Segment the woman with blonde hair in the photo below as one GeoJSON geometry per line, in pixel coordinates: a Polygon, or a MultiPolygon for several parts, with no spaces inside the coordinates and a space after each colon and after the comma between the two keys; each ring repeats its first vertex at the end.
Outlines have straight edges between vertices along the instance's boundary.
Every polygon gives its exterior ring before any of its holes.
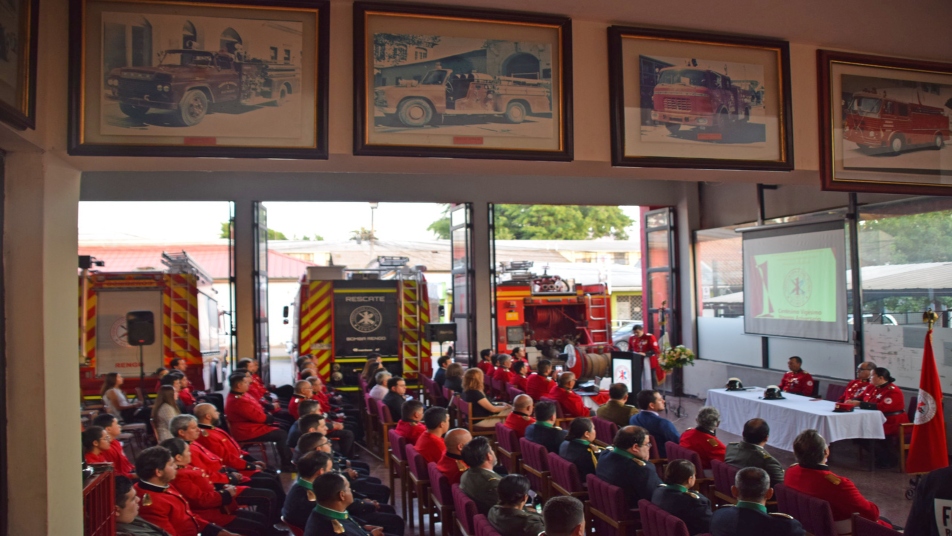
{"type": "Polygon", "coordinates": [[[173,438],[169,428],[169,424],[174,417],[180,414],[176,401],[177,393],[172,385],[164,385],[157,391],[157,397],[152,409],[151,418],[155,433],[159,442],[173,438]]]}
{"type": "Polygon", "coordinates": [[[511,412],[510,404],[494,405],[484,394],[484,372],[478,368],[471,368],[464,373],[462,382],[463,386],[462,399],[472,404],[472,414],[474,418],[484,418],[473,423],[476,428],[493,428],[496,423],[503,422],[506,416],[511,412]]]}

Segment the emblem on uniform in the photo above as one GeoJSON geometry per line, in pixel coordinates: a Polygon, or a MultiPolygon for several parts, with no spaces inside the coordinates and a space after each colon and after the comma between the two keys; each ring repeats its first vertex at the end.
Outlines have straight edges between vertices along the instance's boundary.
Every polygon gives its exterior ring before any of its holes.
{"type": "Polygon", "coordinates": [[[153,503],[151,496],[147,493],[145,494],[144,494],[141,501],[141,505],[144,506],[151,506],[153,503]]]}
{"type": "Polygon", "coordinates": [[[209,435],[208,431],[204,429],[202,429],[201,433],[203,437],[208,437],[209,435]]]}
{"type": "Polygon", "coordinates": [[[891,398],[887,398],[883,401],[887,404],[892,404],[892,400],[891,398]]]}
{"type": "Polygon", "coordinates": [[[713,438],[709,438],[707,441],[712,447],[716,447],[718,446],[718,442],[717,440],[713,438]]]}
{"type": "Polygon", "coordinates": [[[307,497],[309,502],[316,502],[316,496],[312,490],[308,489],[307,492],[307,497]]]}
{"type": "Polygon", "coordinates": [[[332,518],[331,522],[333,530],[335,534],[341,534],[345,533],[345,530],[341,523],[337,520],[332,518]]]}

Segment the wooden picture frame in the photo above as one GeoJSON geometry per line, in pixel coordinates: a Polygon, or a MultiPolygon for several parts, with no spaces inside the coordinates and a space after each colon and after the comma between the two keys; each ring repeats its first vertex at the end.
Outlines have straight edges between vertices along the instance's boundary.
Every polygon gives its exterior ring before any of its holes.
{"type": "Polygon", "coordinates": [[[952,64],[817,50],[820,156],[820,174],[823,190],[924,195],[952,195],[952,150],[946,146],[952,142],[952,132],[949,121],[952,116],[952,64]]]}
{"type": "Polygon", "coordinates": [[[609,30],[609,69],[613,166],[620,166],[788,171],[793,169],[792,108],[791,104],[789,46],[785,40],[620,26],[611,26],[609,30]]]}
{"type": "Polygon", "coordinates": [[[39,0],[11,0],[0,6],[0,30],[3,30],[5,39],[0,42],[0,120],[20,130],[35,128],[37,47],[39,0]]]}
{"type": "Polygon", "coordinates": [[[569,161],[573,158],[572,119],[572,59],[571,20],[564,17],[511,12],[360,2],[354,3],[354,155],[550,160],[569,161]]]}
{"type": "Polygon", "coordinates": [[[278,158],[327,159],[329,5],[328,1],[280,0],[266,4],[245,0],[186,2],[159,0],[78,0],[71,3],[70,60],[69,153],[73,155],[278,158]]]}

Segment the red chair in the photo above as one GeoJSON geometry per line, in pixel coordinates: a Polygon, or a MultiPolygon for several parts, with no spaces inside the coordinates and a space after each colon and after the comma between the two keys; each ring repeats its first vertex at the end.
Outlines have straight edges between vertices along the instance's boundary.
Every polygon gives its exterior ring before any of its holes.
{"type": "Polygon", "coordinates": [[[791,516],[798,520],[806,531],[815,536],[837,536],[839,532],[833,518],[830,506],[827,501],[805,494],[787,487],[783,484],[779,484],[774,487],[775,495],[778,505],[778,510],[791,516]]]}
{"type": "Polygon", "coordinates": [[[736,474],[741,469],[717,460],[712,460],[713,484],[713,496],[712,506],[716,508],[720,505],[732,504],[736,504],[737,500],[732,494],[731,489],[735,482],[736,474]]]}
{"type": "Polygon", "coordinates": [[[507,392],[507,383],[502,380],[498,380],[494,377],[490,382],[492,387],[494,398],[497,400],[502,400],[506,398],[507,392]]]}
{"type": "Polygon", "coordinates": [[[403,506],[402,510],[404,519],[407,520],[409,488],[407,482],[406,439],[394,430],[388,430],[388,442],[390,446],[390,451],[387,457],[389,462],[388,467],[389,485],[392,492],[396,495],[395,481],[399,479],[403,490],[401,494],[403,506]]]}
{"type": "Polygon", "coordinates": [[[364,405],[364,411],[363,415],[364,421],[365,440],[368,448],[375,449],[379,449],[379,433],[376,400],[366,393],[363,395],[364,405]]]}
{"type": "Polygon", "coordinates": [[[602,446],[608,446],[613,444],[614,438],[619,428],[617,424],[611,421],[597,417],[592,417],[592,421],[594,425],[596,433],[596,443],[602,446]]]}
{"type": "Polygon", "coordinates": [[[548,483],[550,475],[548,465],[548,452],[545,446],[532,442],[524,438],[520,438],[519,443],[521,450],[523,460],[522,462],[523,474],[529,479],[532,489],[536,490],[542,498],[543,502],[548,499],[550,495],[548,483]]]}
{"type": "Polygon", "coordinates": [[[438,468],[436,464],[431,462],[427,464],[427,470],[430,482],[429,506],[430,514],[429,528],[431,536],[435,536],[435,525],[438,520],[442,525],[442,534],[449,536],[453,534],[454,523],[453,518],[454,503],[450,485],[448,480],[438,468]]]}
{"type": "Polygon", "coordinates": [[[381,400],[372,399],[376,408],[377,420],[376,422],[379,429],[379,434],[382,439],[381,446],[381,456],[385,463],[385,467],[389,468],[390,464],[390,459],[388,455],[390,447],[389,431],[396,426],[396,422],[391,417],[389,408],[381,400]]]}
{"type": "Polygon", "coordinates": [[[430,396],[431,406],[435,406],[446,407],[448,404],[448,399],[444,395],[444,390],[434,381],[429,381],[430,389],[430,396]]]}
{"type": "Polygon", "coordinates": [[[828,385],[824,399],[828,401],[832,401],[836,402],[846,391],[846,386],[831,384],[828,385]]]}
{"type": "Polygon", "coordinates": [[[649,535],[668,536],[691,536],[685,523],[679,518],[667,512],[649,501],[642,499],[638,503],[642,528],[645,534],[649,535]]]}
{"type": "Polygon", "coordinates": [[[476,536],[502,536],[489,522],[486,516],[478,513],[474,518],[473,526],[474,525],[476,536]]]}
{"type": "Polygon", "coordinates": [[[518,435],[515,430],[507,427],[502,423],[496,423],[495,428],[498,454],[501,459],[500,462],[506,467],[509,474],[514,474],[519,472],[519,461],[521,454],[518,435]]]}
{"type": "Polygon", "coordinates": [[[281,519],[289,528],[293,536],[304,536],[305,532],[304,529],[291,524],[282,516],[281,519]]]}
{"type": "Polygon", "coordinates": [[[451,489],[455,511],[456,525],[459,530],[461,536],[477,536],[473,524],[473,520],[478,513],[477,507],[474,501],[467,496],[460,488],[458,484],[452,484],[451,489]]]}
{"type": "Polygon", "coordinates": [[[692,462],[695,467],[696,477],[695,489],[696,489],[713,501],[711,496],[710,489],[714,479],[704,477],[705,474],[700,456],[696,451],[681,446],[677,443],[666,441],[667,462],[674,460],[683,459],[692,462]]]}
{"type": "Polygon", "coordinates": [[[453,403],[457,411],[458,427],[467,429],[473,437],[482,435],[489,436],[495,436],[495,428],[483,427],[474,426],[480,421],[492,418],[498,418],[493,416],[477,417],[473,417],[473,404],[465,401],[460,397],[455,397],[453,403]]]}
{"type": "Polygon", "coordinates": [[[593,474],[589,474],[586,480],[589,493],[589,511],[592,516],[594,533],[600,536],[606,535],[613,536],[634,536],[641,525],[638,509],[629,509],[626,501],[624,491],[620,488],[612,485],[593,474]]]}
{"type": "Polygon", "coordinates": [[[567,496],[572,496],[577,498],[584,503],[588,497],[588,492],[585,488],[579,474],[578,467],[573,463],[563,458],[559,455],[555,453],[548,453],[547,457],[547,461],[550,473],[550,477],[549,486],[554,496],[556,493],[567,496]]]}
{"type": "Polygon", "coordinates": [[[419,377],[420,380],[422,401],[425,407],[429,407],[433,405],[433,402],[431,398],[432,387],[435,383],[432,379],[421,374],[419,377]]]}
{"type": "Polygon", "coordinates": [[[510,402],[514,402],[517,396],[524,395],[525,392],[510,384],[507,387],[507,392],[510,402]]]}
{"type": "Polygon", "coordinates": [[[902,533],[861,517],[858,513],[854,513],[851,518],[852,536],[892,536],[902,534],[902,533]]]}
{"type": "MultiPolygon", "coordinates": [[[[426,459],[416,451],[413,445],[405,445],[407,468],[407,475],[408,479],[405,483],[411,490],[411,495],[417,499],[417,510],[419,518],[420,536],[425,536],[424,514],[429,512],[428,492],[430,484],[426,459]]],[[[413,516],[411,510],[409,519],[410,525],[413,528],[413,516]]]]}

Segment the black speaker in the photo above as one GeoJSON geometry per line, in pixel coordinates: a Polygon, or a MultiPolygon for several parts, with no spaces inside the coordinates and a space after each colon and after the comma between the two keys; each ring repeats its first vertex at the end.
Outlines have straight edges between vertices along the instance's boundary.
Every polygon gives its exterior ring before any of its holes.
{"type": "Polygon", "coordinates": [[[130,345],[139,346],[152,345],[155,341],[155,336],[154,315],[152,311],[131,311],[126,313],[127,340],[130,345]]]}
{"type": "Polygon", "coordinates": [[[428,323],[426,327],[425,336],[426,340],[430,342],[455,342],[457,339],[457,323],[428,323]]]}

